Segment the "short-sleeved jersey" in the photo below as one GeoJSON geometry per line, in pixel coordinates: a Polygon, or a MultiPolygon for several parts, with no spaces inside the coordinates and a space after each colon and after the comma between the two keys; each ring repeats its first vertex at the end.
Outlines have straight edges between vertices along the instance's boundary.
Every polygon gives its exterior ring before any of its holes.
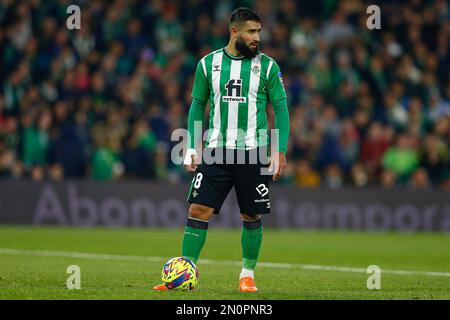
{"type": "Polygon", "coordinates": [[[249,149],[268,144],[268,127],[266,111],[267,101],[273,102],[287,97],[282,81],[282,77],[279,66],[273,59],[262,53],[258,53],[254,58],[236,57],[228,53],[226,49],[222,48],[207,55],[200,60],[197,66],[192,94],[193,98],[203,101],[210,101],[210,112],[209,129],[206,146],[211,148],[222,147],[233,149],[249,149]]]}

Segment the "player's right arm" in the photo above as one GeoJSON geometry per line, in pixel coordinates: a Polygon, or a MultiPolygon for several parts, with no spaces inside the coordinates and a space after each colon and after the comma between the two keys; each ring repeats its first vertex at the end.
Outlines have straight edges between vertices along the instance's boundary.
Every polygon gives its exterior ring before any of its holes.
{"type": "Polygon", "coordinates": [[[188,119],[188,147],[184,162],[187,172],[195,172],[198,165],[198,156],[195,148],[197,140],[202,134],[204,116],[206,105],[210,92],[210,87],[207,78],[206,70],[203,58],[197,65],[192,93],[192,102],[189,110],[188,119]]]}

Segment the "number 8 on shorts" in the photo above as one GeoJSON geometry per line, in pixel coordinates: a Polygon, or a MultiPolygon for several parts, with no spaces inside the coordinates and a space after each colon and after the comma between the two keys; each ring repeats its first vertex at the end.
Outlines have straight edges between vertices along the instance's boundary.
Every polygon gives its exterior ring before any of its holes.
{"type": "Polygon", "coordinates": [[[194,182],[194,188],[196,189],[200,188],[203,177],[203,175],[200,171],[194,178],[195,179],[194,182]]]}

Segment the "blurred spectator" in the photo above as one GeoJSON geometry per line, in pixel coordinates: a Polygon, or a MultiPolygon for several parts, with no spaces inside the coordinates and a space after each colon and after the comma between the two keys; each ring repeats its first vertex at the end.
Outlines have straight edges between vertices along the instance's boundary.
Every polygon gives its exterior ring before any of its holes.
{"type": "Polygon", "coordinates": [[[328,43],[333,44],[338,41],[348,40],[352,37],[354,33],[354,29],[347,21],[345,13],[341,10],[338,10],[333,16],[331,20],[325,23],[323,30],[323,37],[328,43]]]}
{"type": "Polygon", "coordinates": [[[432,123],[436,123],[438,119],[442,118],[443,117],[449,117],[450,115],[450,101],[445,101],[440,97],[438,93],[434,93],[436,94],[431,95],[428,100],[428,118],[432,123]]]}
{"type": "Polygon", "coordinates": [[[64,170],[62,166],[58,164],[54,164],[54,165],[49,166],[48,171],[48,176],[51,181],[53,181],[58,182],[63,180],[64,178],[64,170]]]}
{"type": "Polygon", "coordinates": [[[159,143],[155,151],[155,170],[156,178],[159,180],[163,181],[167,181],[169,178],[169,171],[167,158],[168,152],[166,145],[162,143],[159,143]]]}
{"type": "Polygon", "coordinates": [[[367,134],[362,143],[360,153],[360,159],[362,163],[367,169],[370,176],[372,177],[378,173],[378,171],[381,159],[385,151],[389,146],[391,141],[389,140],[389,136],[386,135],[386,132],[381,124],[377,122],[373,122],[370,126],[367,134]]]}
{"type": "Polygon", "coordinates": [[[154,134],[149,129],[145,120],[141,119],[134,124],[133,126],[131,135],[125,138],[125,145],[121,156],[125,171],[125,176],[129,178],[151,178],[155,177],[154,153],[153,152],[155,148],[156,138],[154,134]]]}
{"type": "Polygon", "coordinates": [[[35,181],[43,181],[45,177],[45,175],[44,170],[42,166],[34,166],[31,168],[31,172],[30,175],[32,180],[35,181]]]}
{"type": "Polygon", "coordinates": [[[381,187],[387,189],[395,187],[397,184],[397,178],[394,172],[389,170],[383,170],[380,175],[380,183],[381,187]]]}
{"type": "Polygon", "coordinates": [[[11,178],[13,174],[14,159],[14,155],[12,150],[8,149],[7,146],[6,140],[4,136],[0,136],[0,177],[5,178],[11,178]]]}
{"type": "Polygon", "coordinates": [[[409,183],[409,187],[413,189],[429,189],[431,185],[431,183],[429,179],[427,171],[423,168],[420,168],[414,172],[409,183]]]}
{"type": "Polygon", "coordinates": [[[339,167],[344,169],[348,167],[349,163],[346,158],[343,150],[340,145],[339,139],[329,134],[325,134],[322,138],[322,142],[315,161],[319,169],[322,170],[332,164],[338,165],[339,167]]]}
{"type": "Polygon", "coordinates": [[[343,186],[344,182],[342,171],[340,167],[336,164],[331,164],[325,168],[324,184],[326,187],[334,189],[339,188],[343,186]]]}
{"type": "Polygon", "coordinates": [[[450,171],[450,156],[449,151],[444,142],[435,135],[429,133],[425,139],[419,150],[419,155],[421,167],[422,167],[426,170],[430,180],[433,184],[438,185],[449,175],[450,171]]]}
{"type": "Polygon", "coordinates": [[[327,57],[322,54],[317,54],[314,58],[313,62],[308,69],[308,73],[311,77],[314,83],[314,89],[320,92],[323,92],[326,97],[331,96],[333,87],[332,76],[330,68],[330,64],[327,57]]]}
{"type": "Polygon", "coordinates": [[[36,128],[33,124],[35,115],[31,113],[31,111],[22,115],[22,151],[21,156],[23,160],[25,167],[30,169],[34,166],[38,165],[40,166],[47,165],[48,161],[49,137],[49,131],[51,124],[51,115],[49,110],[44,110],[41,114],[37,116],[37,124],[36,128]]]}
{"type": "Polygon", "coordinates": [[[296,165],[295,178],[295,182],[297,186],[311,188],[316,187],[320,185],[321,181],[320,175],[315,171],[311,167],[309,162],[304,160],[298,160],[296,165]]]}
{"type": "Polygon", "coordinates": [[[392,127],[397,130],[404,130],[408,124],[409,118],[409,114],[405,109],[400,103],[393,92],[388,91],[384,96],[384,103],[386,119],[388,123],[392,127]]]}
{"type": "Polygon", "coordinates": [[[0,152],[0,177],[3,178],[12,178],[13,176],[13,168],[15,160],[14,157],[13,152],[10,150],[3,150],[1,151],[0,152]]]}
{"type": "Polygon", "coordinates": [[[412,144],[411,137],[405,133],[401,133],[397,138],[396,144],[392,146],[387,149],[383,156],[382,161],[383,168],[394,172],[397,177],[401,183],[406,182],[412,172],[417,169],[419,164],[417,151],[412,144]]]}
{"type": "Polygon", "coordinates": [[[92,178],[98,180],[105,180],[116,179],[120,177],[123,171],[121,167],[121,163],[119,157],[119,143],[110,136],[106,135],[105,132],[99,132],[95,139],[95,143],[97,147],[94,153],[91,161],[92,173],[92,178]]]}
{"type": "Polygon", "coordinates": [[[343,155],[345,159],[345,162],[349,164],[354,163],[358,159],[360,142],[360,137],[358,132],[353,122],[350,118],[346,118],[342,120],[342,128],[340,134],[340,145],[343,152],[343,155]]]}
{"type": "Polygon", "coordinates": [[[183,36],[183,27],[180,23],[177,18],[177,8],[175,2],[168,2],[163,5],[163,9],[161,15],[156,23],[156,33],[157,45],[160,52],[165,55],[169,55],[178,52],[182,49],[184,45],[183,36]]]}
{"type": "Polygon", "coordinates": [[[369,176],[365,169],[364,165],[358,162],[353,165],[351,171],[351,177],[352,185],[358,187],[364,187],[368,186],[369,182],[369,176]]]}

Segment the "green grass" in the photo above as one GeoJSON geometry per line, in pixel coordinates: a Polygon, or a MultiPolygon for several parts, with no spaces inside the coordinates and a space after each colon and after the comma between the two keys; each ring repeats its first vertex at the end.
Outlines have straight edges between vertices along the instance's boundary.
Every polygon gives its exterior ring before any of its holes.
{"type": "Polygon", "coordinates": [[[296,264],[290,268],[261,266],[256,268],[256,278],[259,291],[254,294],[241,294],[237,290],[240,265],[228,262],[241,260],[240,230],[227,230],[211,228],[199,263],[200,281],[196,292],[155,292],[149,289],[160,280],[160,274],[163,263],[171,257],[179,255],[183,230],[143,229],[123,229],[1,226],[0,231],[0,248],[95,253],[121,255],[161,257],[154,261],[139,258],[135,261],[123,259],[109,260],[33,255],[24,251],[18,251],[14,254],[0,253],[0,299],[319,299],[450,299],[450,276],[383,274],[383,269],[421,271],[450,272],[450,235],[423,233],[415,234],[340,232],[324,231],[318,232],[265,230],[260,258],[261,262],[285,263],[296,264]],[[299,264],[364,268],[375,263],[382,269],[381,290],[367,290],[366,283],[369,274],[363,273],[303,269],[299,264]],[[81,269],[81,290],[70,290],[66,288],[67,270],[68,265],[78,265],[81,269]],[[202,258],[213,261],[209,263],[202,262],[202,258]]]}

